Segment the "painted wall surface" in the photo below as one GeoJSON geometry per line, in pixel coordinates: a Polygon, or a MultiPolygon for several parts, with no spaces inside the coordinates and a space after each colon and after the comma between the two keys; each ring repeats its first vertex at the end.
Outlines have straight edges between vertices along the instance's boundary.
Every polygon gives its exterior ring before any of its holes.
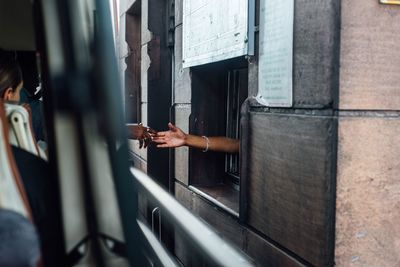
{"type": "Polygon", "coordinates": [[[185,0],[183,4],[183,66],[187,67],[210,63],[235,57],[247,54],[248,40],[247,34],[248,24],[248,0],[227,0],[223,1],[205,0],[185,0]]]}
{"type": "Polygon", "coordinates": [[[335,264],[339,266],[400,266],[400,114],[400,51],[398,47],[400,43],[400,6],[380,5],[376,0],[342,0],[342,8],[340,91],[340,98],[337,183],[335,264]]]}

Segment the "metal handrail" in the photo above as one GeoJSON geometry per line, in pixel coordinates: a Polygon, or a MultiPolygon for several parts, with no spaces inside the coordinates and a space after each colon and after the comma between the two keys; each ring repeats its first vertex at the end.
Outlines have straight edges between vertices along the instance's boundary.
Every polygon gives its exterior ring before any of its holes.
{"type": "Polygon", "coordinates": [[[162,210],[164,215],[173,222],[175,227],[182,231],[189,240],[195,244],[204,255],[218,266],[241,267],[250,266],[254,266],[254,265],[247,256],[239,250],[233,247],[224,240],[212,229],[196,217],[184,207],[173,197],[148,176],[144,173],[137,169],[131,167],[131,172],[134,176],[138,191],[144,194],[157,204],[162,210]]]}
{"type": "Polygon", "coordinates": [[[153,233],[146,224],[141,221],[138,218],[137,222],[139,228],[143,234],[144,238],[147,242],[148,247],[152,250],[151,252],[153,257],[149,260],[159,262],[162,266],[167,267],[178,267],[180,266],[176,260],[170,254],[164,247],[153,233]]]}

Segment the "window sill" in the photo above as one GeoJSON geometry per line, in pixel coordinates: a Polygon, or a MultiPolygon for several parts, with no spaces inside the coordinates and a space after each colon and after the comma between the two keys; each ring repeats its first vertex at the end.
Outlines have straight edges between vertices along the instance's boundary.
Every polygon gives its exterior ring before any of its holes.
{"type": "Polygon", "coordinates": [[[235,190],[229,185],[221,184],[223,185],[219,185],[210,187],[202,186],[189,186],[189,189],[204,198],[211,202],[215,205],[224,210],[235,217],[239,217],[239,191],[235,190]]]}

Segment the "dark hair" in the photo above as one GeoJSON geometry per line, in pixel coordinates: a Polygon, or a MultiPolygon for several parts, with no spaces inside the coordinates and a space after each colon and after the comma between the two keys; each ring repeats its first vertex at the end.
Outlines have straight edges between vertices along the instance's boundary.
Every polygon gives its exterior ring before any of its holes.
{"type": "Polygon", "coordinates": [[[3,97],[6,89],[11,87],[14,90],[16,90],[17,86],[21,83],[22,79],[22,74],[21,69],[18,63],[12,54],[3,50],[0,49],[0,97],[3,97]]]}

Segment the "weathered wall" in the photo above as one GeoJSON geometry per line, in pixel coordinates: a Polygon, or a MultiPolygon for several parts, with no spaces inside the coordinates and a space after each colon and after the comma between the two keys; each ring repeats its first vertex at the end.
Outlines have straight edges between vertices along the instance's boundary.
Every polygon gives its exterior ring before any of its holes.
{"type": "MultiPolygon", "coordinates": [[[[252,100],[248,100],[246,109],[242,111],[242,128],[245,132],[241,141],[242,164],[241,173],[242,206],[245,222],[258,230],[265,236],[310,265],[319,266],[333,266],[335,198],[337,121],[334,113],[337,102],[339,77],[338,73],[340,9],[339,1],[295,1],[294,38],[293,107],[283,109],[262,107],[252,100]]],[[[258,76],[257,60],[249,66],[249,91],[254,95],[258,89],[257,74],[258,76]]]]}
{"type": "MultiPolygon", "coordinates": [[[[199,216],[218,231],[226,241],[241,249],[251,257],[258,266],[278,266],[293,267],[306,266],[300,262],[263,238],[249,228],[238,223],[237,219],[230,216],[214,207],[205,201],[199,196],[177,182],[175,185],[175,196],[183,205],[191,211],[199,216]]],[[[178,256],[185,266],[203,266],[194,256],[190,248],[190,243],[185,242],[184,238],[177,233],[175,241],[176,245],[175,250],[178,256]]]]}
{"type": "Polygon", "coordinates": [[[247,179],[247,223],[284,247],[315,266],[328,266],[332,264],[333,245],[334,185],[335,175],[333,171],[335,160],[336,121],[330,116],[316,116],[300,114],[266,113],[251,109],[249,119],[249,129],[247,153],[243,155],[248,160],[246,177],[241,177],[247,179]]]}
{"type": "Polygon", "coordinates": [[[393,117],[358,117],[342,117],[340,121],[337,196],[336,237],[336,265],[341,266],[400,266],[400,153],[398,145],[400,141],[400,119],[398,115],[393,117]]]}
{"type": "MultiPolygon", "coordinates": [[[[147,28],[148,22],[148,0],[120,0],[120,12],[119,16],[120,26],[118,34],[118,38],[119,58],[118,57],[121,83],[124,91],[125,81],[125,73],[127,66],[125,60],[129,53],[129,48],[126,42],[126,18],[128,10],[134,5],[141,2],[141,12],[142,16],[141,31],[141,101],[141,121],[144,125],[148,125],[147,112],[147,104],[148,106],[147,93],[148,88],[147,71],[151,62],[148,53],[148,44],[151,39],[151,34],[147,28]]],[[[139,145],[137,141],[129,140],[131,157],[135,164],[135,167],[139,168],[145,171],[147,170],[147,149],[139,149],[139,145]]]]}
{"type": "Polygon", "coordinates": [[[399,70],[400,64],[400,54],[399,50],[400,36],[399,24],[400,22],[400,6],[388,5],[380,5],[377,0],[342,0],[342,7],[341,38],[340,103],[340,109],[383,110],[399,110],[400,96],[400,74],[399,70]]]}
{"type": "MultiPolygon", "coordinates": [[[[189,155],[187,147],[175,149],[174,172],[176,197],[190,209],[214,226],[226,237],[253,257],[259,265],[286,266],[309,264],[320,266],[333,265],[333,251],[335,264],[339,266],[400,266],[400,153],[398,148],[400,129],[400,32],[400,6],[378,5],[378,0],[338,0],[320,1],[300,0],[296,2],[295,12],[293,109],[269,109],[248,101],[247,140],[242,160],[251,159],[243,176],[251,192],[245,191],[249,205],[244,222],[239,223],[237,219],[226,215],[186,187],[189,183],[189,155]],[[336,232],[333,236],[336,213],[336,232]]],[[[182,69],[182,0],[175,0],[175,34],[172,108],[176,125],[188,132],[191,109],[192,85],[190,69],[182,69]]],[[[148,74],[151,63],[148,51],[152,35],[148,30],[148,0],[142,0],[142,120],[147,125],[148,74]]],[[[258,88],[258,65],[256,57],[249,60],[249,96],[256,95],[258,88]]],[[[139,151],[135,141],[133,150],[142,168],[146,168],[147,152],[143,150],[139,151]]],[[[134,1],[129,0],[121,12],[121,39],[125,38],[123,31],[124,13],[134,1]]],[[[181,252],[185,245],[177,239],[177,253],[184,261],[188,255],[181,252]]],[[[121,57],[127,53],[127,46],[121,45],[121,57]]],[[[120,58],[120,64],[124,67],[124,59],[120,58]]]]}
{"type": "MultiPolygon", "coordinates": [[[[197,214],[217,228],[227,238],[234,242],[252,256],[260,266],[291,266],[293,262],[321,266],[333,265],[336,148],[337,140],[337,122],[334,112],[337,102],[338,87],[339,25],[340,10],[338,1],[316,1],[295,1],[294,72],[294,109],[268,109],[250,101],[244,114],[248,119],[243,126],[247,132],[242,135],[242,160],[247,160],[249,164],[242,169],[242,177],[245,185],[241,189],[248,205],[241,205],[247,216],[243,216],[244,226],[236,218],[223,219],[223,213],[212,209],[202,198],[192,194],[184,185],[188,185],[188,164],[187,149],[176,149],[175,164],[175,178],[181,182],[175,189],[177,198],[197,214]],[[252,232],[248,226],[257,231],[252,232]]],[[[191,106],[191,90],[192,82],[189,70],[181,67],[181,46],[182,40],[181,1],[176,1],[175,60],[175,116],[177,125],[187,130],[191,106]]],[[[257,56],[249,61],[249,96],[255,96],[258,90],[257,56]]],[[[178,243],[176,248],[179,255],[185,246],[178,243]]],[[[184,253],[180,255],[184,259],[188,256],[184,253]]]]}
{"type": "Polygon", "coordinates": [[[398,47],[400,43],[400,6],[380,5],[376,0],[342,0],[342,9],[340,89],[339,134],[336,218],[336,236],[335,263],[339,266],[400,266],[400,147],[400,51],[398,47]]]}
{"type": "Polygon", "coordinates": [[[329,108],[336,105],[337,95],[337,78],[338,58],[337,54],[339,43],[339,16],[340,14],[339,1],[335,0],[321,1],[311,0],[294,0],[295,5],[293,57],[293,107],[298,108],[329,108]]]}
{"type": "MultiPolygon", "coordinates": [[[[183,69],[182,64],[182,0],[175,0],[175,33],[174,56],[175,69],[174,67],[173,95],[174,123],[185,132],[189,132],[189,118],[191,111],[191,82],[190,69],[188,68],[183,69]]],[[[189,149],[186,147],[176,148],[175,151],[174,171],[175,175],[174,178],[187,185],[189,184],[189,149]]]]}

